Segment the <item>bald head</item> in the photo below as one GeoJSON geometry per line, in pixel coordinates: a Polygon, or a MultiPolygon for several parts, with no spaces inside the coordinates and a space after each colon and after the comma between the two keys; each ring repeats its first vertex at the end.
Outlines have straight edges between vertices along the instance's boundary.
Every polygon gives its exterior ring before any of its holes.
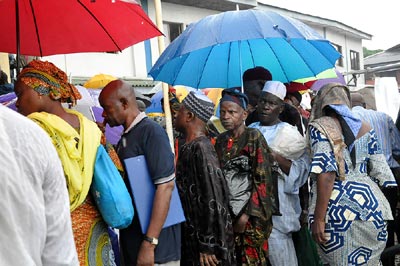
{"type": "Polygon", "coordinates": [[[351,93],[351,101],[352,107],[359,106],[366,108],[366,104],[364,98],[361,93],[353,92],[355,93],[351,93]]]}
{"type": "Polygon", "coordinates": [[[121,80],[115,80],[107,84],[102,90],[100,94],[99,99],[100,105],[104,108],[103,116],[106,122],[111,126],[115,126],[122,125],[127,128],[140,112],[137,104],[134,90],[132,86],[128,83],[121,80]]]}
{"type": "Polygon", "coordinates": [[[128,102],[136,105],[136,99],[134,90],[132,86],[128,83],[124,81],[120,80],[116,80],[109,82],[102,90],[99,97],[100,98],[107,96],[107,98],[111,97],[115,97],[121,100],[122,98],[127,100],[126,101],[128,102]]]}

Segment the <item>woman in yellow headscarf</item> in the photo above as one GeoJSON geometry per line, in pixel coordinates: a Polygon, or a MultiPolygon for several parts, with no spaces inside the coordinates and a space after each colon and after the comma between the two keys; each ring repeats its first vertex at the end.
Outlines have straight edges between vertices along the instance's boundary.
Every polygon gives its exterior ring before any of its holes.
{"type": "Polygon", "coordinates": [[[91,197],[89,190],[92,180],[93,172],[97,149],[100,144],[102,134],[96,124],[86,118],[80,113],[63,107],[61,103],[68,103],[74,105],[81,96],[77,90],[72,84],[68,83],[66,74],[52,63],[35,60],[27,65],[19,75],[15,87],[15,91],[18,98],[16,105],[20,113],[27,116],[41,126],[49,135],[57,151],[63,166],[68,188],[73,229],[80,265],[115,265],[110,239],[107,230],[107,226],[104,222],[91,197]]]}

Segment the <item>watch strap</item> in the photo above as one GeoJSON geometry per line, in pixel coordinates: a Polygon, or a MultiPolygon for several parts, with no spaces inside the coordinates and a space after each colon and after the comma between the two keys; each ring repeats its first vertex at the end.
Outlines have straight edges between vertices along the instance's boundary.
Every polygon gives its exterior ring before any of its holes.
{"type": "Polygon", "coordinates": [[[144,235],[144,240],[154,245],[157,245],[158,243],[158,239],[156,238],[150,237],[146,235],[144,235]]]}

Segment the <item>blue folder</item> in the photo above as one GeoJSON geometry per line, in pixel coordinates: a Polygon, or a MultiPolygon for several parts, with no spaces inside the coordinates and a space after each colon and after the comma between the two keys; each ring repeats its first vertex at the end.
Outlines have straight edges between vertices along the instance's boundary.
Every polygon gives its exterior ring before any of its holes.
{"type": "MultiPolygon", "coordinates": [[[[130,158],[124,160],[126,170],[129,181],[136,206],[135,210],[139,219],[142,231],[145,235],[147,231],[151,217],[155,190],[155,186],[150,175],[145,157],[142,155],[130,158]]],[[[175,184],[170,203],[169,211],[163,227],[164,228],[186,221],[177,189],[176,184],[175,184]]]]}

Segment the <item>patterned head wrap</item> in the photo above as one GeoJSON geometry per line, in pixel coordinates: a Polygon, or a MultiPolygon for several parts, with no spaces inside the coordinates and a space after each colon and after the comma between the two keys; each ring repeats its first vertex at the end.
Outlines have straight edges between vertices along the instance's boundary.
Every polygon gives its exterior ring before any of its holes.
{"type": "Polygon", "coordinates": [[[191,91],[185,98],[182,102],[183,105],[189,110],[193,113],[201,120],[206,123],[212,116],[214,112],[214,105],[212,101],[205,95],[197,93],[191,91]]]}
{"type": "Polygon", "coordinates": [[[242,88],[238,87],[234,87],[232,88],[226,89],[222,91],[222,98],[220,99],[220,103],[227,101],[233,102],[237,104],[243,108],[245,111],[247,107],[249,101],[247,96],[239,90],[242,88]]]}
{"type": "Polygon", "coordinates": [[[51,99],[60,101],[62,103],[69,103],[75,105],[77,100],[82,98],[79,92],[72,84],[71,85],[68,81],[66,73],[56,67],[53,63],[46,61],[33,60],[22,70],[18,77],[23,83],[30,87],[37,92],[42,95],[48,95],[51,99]]]}

